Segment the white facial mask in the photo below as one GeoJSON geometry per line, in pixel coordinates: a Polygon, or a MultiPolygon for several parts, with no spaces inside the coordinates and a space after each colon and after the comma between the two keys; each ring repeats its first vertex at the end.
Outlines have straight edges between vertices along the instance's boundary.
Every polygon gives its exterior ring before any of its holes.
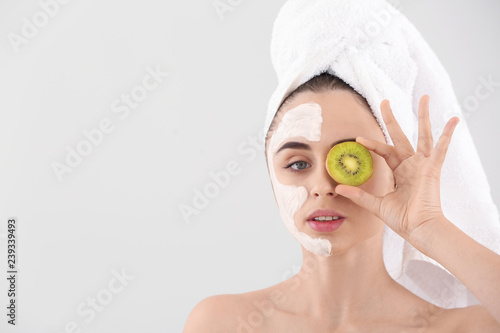
{"type": "Polygon", "coordinates": [[[268,152],[268,158],[271,180],[275,193],[281,217],[286,226],[292,235],[309,251],[321,256],[330,256],[332,245],[328,239],[318,238],[313,238],[305,233],[298,230],[295,223],[294,218],[295,213],[301,208],[306,201],[308,196],[308,191],[304,186],[286,185],[279,183],[276,177],[273,160],[273,155],[285,141],[293,137],[303,137],[310,141],[319,141],[321,136],[321,127],[322,123],[321,108],[319,104],[311,102],[302,104],[286,112],[278,127],[270,140],[268,152]]]}

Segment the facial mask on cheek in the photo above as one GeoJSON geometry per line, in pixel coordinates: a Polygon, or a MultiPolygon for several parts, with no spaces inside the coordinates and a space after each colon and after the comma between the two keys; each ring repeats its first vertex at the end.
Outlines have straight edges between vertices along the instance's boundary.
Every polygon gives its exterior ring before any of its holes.
{"type": "Polygon", "coordinates": [[[321,106],[316,103],[305,103],[287,111],[277,129],[271,138],[268,151],[268,160],[271,178],[281,216],[286,226],[292,235],[309,251],[321,256],[330,256],[332,246],[329,240],[321,238],[313,238],[305,233],[299,231],[295,223],[294,218],[295,213],[301,208],[306,201],[308,196],[308,190],[303,186],[285,185],[278,182],[274,168],[273,155],[286,140],[293,137],[303,137],[310,141],[319,141],[321,136],[321,127],[322,123],[321,106]]]}

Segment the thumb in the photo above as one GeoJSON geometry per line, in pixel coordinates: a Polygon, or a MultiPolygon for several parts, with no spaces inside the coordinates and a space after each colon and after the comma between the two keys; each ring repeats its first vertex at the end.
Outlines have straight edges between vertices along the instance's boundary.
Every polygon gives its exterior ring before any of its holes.
{"type": "Polygon", "coordinates": [[[352,201],[356,204],[368,210],[380,218],[380,213],[379,215],[381,199],[366,192],[357,187],[343,184],[336,185],[335,191],[342,196],[346,197],[352,201]]]}

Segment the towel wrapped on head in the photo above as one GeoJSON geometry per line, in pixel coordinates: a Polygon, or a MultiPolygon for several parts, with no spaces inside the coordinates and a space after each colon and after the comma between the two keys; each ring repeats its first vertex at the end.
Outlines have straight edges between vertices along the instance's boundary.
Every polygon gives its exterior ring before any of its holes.
{"type": "MultiPolygon", "coordinates": [[[[380,104],[382,100],[388,99],[396,119],[416,151],[418,136],[418,100],[425,94],[430,95],[430,117],[435,144],[440,136],[447,121],[454,116],[462,118],[455,130],[442,168],[441,179],[441,206],[446,217],[469,236],[500,255],[500,221],[497,207],[492,200],[488,181],[453,89],[449,76],[435,54],[412,23],[395,7],[383,0],[288,0],[280,10],[274,24],[271,43],[271,57],[278,79],[278,85],[270,99],[263,132],[265,137],[273,118],[281,103],[291,92],[310,79],[324,72],[338,76],[366,99],[384,134],[387,144],[393,145],[381,115],[380,104]]],[[[469,290],[439,263],[421,253],[391,229],[385,225],[383,244],[383,256],[386,269],[393,279],[420,297],[436,305],[446,308],[463,307],[480,303],[469,290]]]]}

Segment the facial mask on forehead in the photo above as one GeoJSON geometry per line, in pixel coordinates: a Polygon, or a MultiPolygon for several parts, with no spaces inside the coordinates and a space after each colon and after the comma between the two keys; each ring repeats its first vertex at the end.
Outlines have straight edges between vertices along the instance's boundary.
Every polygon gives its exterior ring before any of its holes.
{"type": "Polygon", "coordinates": [[[319,141],[321,137],[321,127],[322,123],[321,106],[316,103],[304,103],[286,112],[270,140],[268,152],[268,160],[271,180],[275,193],[281,217],[286,226],[292,235],[309,251],[321,256],[330,256],[332,246],[329,240],[321,238],[313,238],[305,233],[298,230],[294,218],[295,213],[301,208],[306,201],[308,196],[308,191],[304,186],[286,185],[279,183],[275,173],[273,159],[274,154],[284,142],[293,137],[302,137],[310,141],[319,141]]]}

